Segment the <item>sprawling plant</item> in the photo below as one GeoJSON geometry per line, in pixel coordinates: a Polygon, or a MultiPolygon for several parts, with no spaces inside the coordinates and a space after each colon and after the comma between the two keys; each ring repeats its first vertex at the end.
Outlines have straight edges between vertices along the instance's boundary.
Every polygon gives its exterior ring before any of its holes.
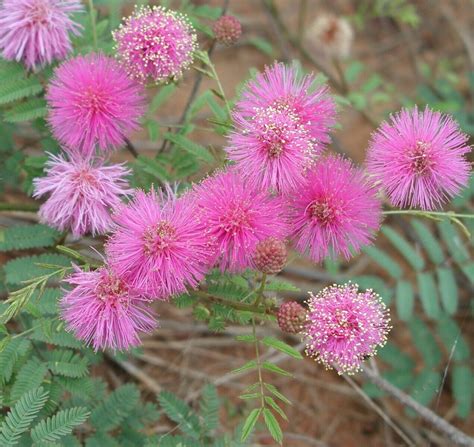
{"type": "MultiPolygon", "coordinates": [[[[239,21],[217,8],[184,4],[181,13],[163,6],[139,6],[119,27],[99,18],[91,0],[88,15],[78,0],[4,0],[0,5],[0,104],[3,113],[0,125],[1,175],[5,185],[19,185],[40,203],[0,203],[0,210],[36,212],[40,223],[5,227],[0,232],[0,251],[15,254],[2,268],[4,299],[0,304],[0,354],[1,406],[0,445],[175,446],[245,445],[261,422],[280,445],[284,437],[279,421],[287,418],[283,407],[292,403],[272,382],[273,375],[293,375],[262,355],[271,348],[295,359],[303,359],[286,334],[300,336],[308,356],[342,375],[363,374],[370,380],[366,394],[389,393],[436,427],[453,442],[470,446],[473,440],[427,408],[443,378],[438,367],[444,357],[427,324],[413,314],[415,296],[419,295],[424,313],[432,320],[453,364],[452,387],[459,416],[467,417],[472,401],[469,349],[454,318],[459,305],[458,275],[472,287],[474,272],[470,237],[473,187],[468,138],[454,118],[424,105],[404,108],[379,125],[369,144],[364,168],[328,148],[337,118],[337,103],[351,102],[371,121],[353,87],[360,66],[341,71],[341,59],[348,56],[353,35],[349,23],[334,16],[323,17],[309,30],[315,39],[328,39],[327,26],[334,30],[333,39],[322,44],[343,76],[344,96],[332,95],[324,77],[304,73],[300,64],[274,63],[252,76],[232,99],[225,93],[211,56],[215,43],[233,45],[242,33],[239,21]],[[90,373],[90,368],[140,348],[142,334],[160,330],[155,312],[170,304],[194,309],[194,317],[218,332],[233,322],[249,329],[237,339],[254,347],[255,357],[233,372],[254,374],[255,380],[241,395],[248,411],[234,434],[223,434],[219,429],[219,400],[215,386],[206,385],[195,409],[166,390],[144,404],[137,387],[130,383],[109,391],[105,381],[90,373]],[[280,293],[300,290],[277,275],[288,266],[288,252],[329,266],[330,283],[303,302],[283,302],[280,293]],[[197,69],[197,82],[179,124],[164,131],[153,115],[177,88],[184,72],[197,69]],[[416,372],[411,357],[389,342],[392,325],[388,311],[393,294],[399,319],[406,321],[427,368],[416,372]],[[195,113],[204,106],[211,110],[210,129],[228,139],[223,151],[206,147],[192,140],[195,113]],[[340,269],[337,259],[350,260],[362,251],[390,276],[352,276],[340,269]],[[132,137],[144,124],[152,141],[162,140],[161,147],[151,159],[139,154],[132,137]],[[179,430],[159,437],[148,430],[162,413],[177,424],[179,430]],[[406,272],[400,260],[372,245],[379,236],[386,238],[402,256],[412,272],[406,272]],[[26,130],[45,154],[31,155],[17,147],[26,130]],[[406,216],[401,232],[382,222],[385,216],[406,216]],[[257,329],[261,325],[279,326],[282,337],[262,336],[257,329]],[[125,147],[135,159],[117,165],[110,158],[125,147]],[[392,367],[380,375],[371,358],[380,350],[381,360],[392,367]],[[213,39],[209,51],[199,48],[196,30],[213,39]],[[215,85],[196,97],[202,77],[208,77],[215,85]],[[205,23],[214,20],[213,30],[205,23]]],[[[364,101],[379,84],[369,80],[364,101]]],[[[276,14],[273,3],[265,2],[271,14],[276,14]]]]}

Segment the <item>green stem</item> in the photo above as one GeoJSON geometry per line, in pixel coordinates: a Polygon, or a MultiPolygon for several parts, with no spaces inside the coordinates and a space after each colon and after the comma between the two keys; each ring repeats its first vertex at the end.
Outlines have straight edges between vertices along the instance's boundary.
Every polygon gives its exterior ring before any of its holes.
{"type": "Polygon", "coordinates": [[[96,24],[94,10],[93,0],[88,0],[88,3],[90,14],[91,25],[93,36],[94,49],[97,50],[97,37],[96,24]]]}
{"type": "Polygon", "coordinates": [[[258,374],[258,378],[260,386],[261,400],[261,408],[265,408],[264,392],[264,388],[261,367],[261,365],[259,349],[259,341],[256,335],[256,327],[255,320],[256,319],[252,318],[252,332],[254,339],[255,348],[256,362],[258,374]]]}
{"type": "Polygon", "coordinates": [[[404,214],[420,216],[429,217],[440,217],[455,218],[459,218],[474,219],[474,214],[462,214],[449,211],[445,212],[424,211],[420,210],[391,210],[387,211],[383,211],[382,214],[387,215],[391,215],[404,214]]]}
{"type": "Polygon", "coordinates": [[[261,280],[261,284],[257,292],[257,296],[254,303],[254,306],[258,308],[258,307],[263,296],[264,291],[266,283],[267,274],[263,272],[261,280]]]}
{"type": "Polygon", "coordinates": [[[219,92],[223,99],[229,118],[233,117],[232,116],[232,112],[230,106],[226,97],[225,92],[222,85],[219,77],[215,69],[215,67],[213,63],[209,61],[209,67],[211,70],[213,76],[217,84],[219,92]]]}
{"type": "Polygon", "coordinates": [[[32,212],[36,212],[40,209],[38,204],[20,203],[0,203],[0,211],[21,211],[32,212]]]}
{"type": "Polygon", "coordinates": [[[233,308],[237,310],[251,312],[255,314],[267,314],[271,316],[272,312],[265,308],[259,307],[254,304],[249,304],[243,303],[227,300],[223,298],[214,296],[204,291],[196,290],[191,293],[208,301],[220,303],[233,308]]]}

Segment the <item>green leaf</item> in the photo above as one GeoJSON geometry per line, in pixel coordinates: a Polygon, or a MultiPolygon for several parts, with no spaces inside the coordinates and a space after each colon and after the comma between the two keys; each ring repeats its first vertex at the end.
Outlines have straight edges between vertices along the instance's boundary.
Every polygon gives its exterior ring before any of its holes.
{"type": "MultiPolygon", "coordinates": [[[[425,369],[416,377],[415,382],[411,390],[411,396],[416,400],[423,405],[427,406],[439,391],[439,387],[441,383],[441,374],[435,371],[425,369]]],[[[411,415],[415,415],[411,410],[406,412],[411,415]]]]}
{"type": "Polygon", "coordinates": [[[22,250],[34,248],[47,247],[53,246],[59,239],[61,235],[57,230],[42,224],[38,224],[34,225],[19,225],[7,228],[3,232],[3,237],[0,241],[0,251],[18,250],[22,250]]]}
{"type": "Polygon", "coordinates": [[[22,78],[17,78],[13,79],[9,82],[7,82],[2,79],[2,83],[0,86],[0,104],[5,104],[11,102],[40,93],[43,89],[38,79],[32,76],[32,77],[26,79],[22,78]]]}
{"type": "Polygon", "coordinates": [[[140,395],[137,387],[133,384],[128,384],[120,386],[116,389],[101,403],[93,410],[90,420],[94,427],[99,431],[106,432],[114,429],[118,427],[138,404],[140,395]]]}
{"type": "Polygon", "coordinates": [[[398,280],[396,287],[396,296],[397,312],[400,319],[406,321],[410,320],[413,314],[414,302],[414,292],[412,287],[410,283],[404,280],[398,280]]]}
{"type": "Polygon", "coordinates": [[[166,139],[195,157],[208,163],[213,163],[214,159],[208,150],[203,146],[190,140],[182,135],[174,134],[169,132],[164,135],[165,139],[166,139]]]}
{"type": "Polygon", "coordinates": [[[466,263],[469,259],[469,254],[466,248],[464,241],[460,238],[459,234],[453,225],[448,219],[438,223],[438,227],[440,231],[442,237],[447,246],[450,253],[457,263],[461,264],[466,263]]]}
{"type": "Polygon", "coordinates": [[[420,273],[417,273],[417,279],[419,292],[423,308],[427,315],[431,318],[435,319],[439,317],[441,313],[438,298],[437,287],[433,275],[429,272],[424,272],[420,273]]]}
{"type": "Polygon", "coordinates": [[[241,367],[235,369],[230,372],[232,373],[239,373],[256,368],[257,364],[255,360],[251,360],[241,367]]]}
{"type": "Polygon", "coordinates": [[[276,365],[266,361],[264,361],[261,366],[265,369],[274,373],[276,373],[285,376],[290,377],[294,376],[291,373],[281,368],[276,365]]]}
{"type": "Polygon", "coordinates": [[[46,253],[40,255],[16,258],[6,263],[4,269],[6,276],[6,282],[10,284],[21,284],[25,281],[31,280],[52,272],[52,268],[46,268],[45,265],[49,265],[62,266],[66,267],[71,265],[71,260],[67,257],[62,255],[46,253]]]}
{"type": "Polygon", "coordinates": [[[450,268],[438,267],[437,270],[437,274],[442,305],[448,314],[453,315],[457,312],[459,299],[457,283],[453,272],[450,268]]]}
{"type": "Polygon", "coordinates": [[[378,355],[381,360],[390,364],[394,369],[403,370],[410,370],[414,368],[415,364],[411,357],[400,350],[394,343],[388,342],[385,346],[378,351],[378,355]]]}
{"type": "Polygon", "coordinates": [[[172,393],[168,391],[163,391],[157,396],[161,406],[169,418],[178,424],[180,429],[189,436],[194,439],[199,439],[201,429],[198,418],[188,405],[183,401],[178,398],[172,393]]]}
{"type": "Polygon", "coordinates": [[[359,61],[355,61],[350,63],[348,67],[346,69],[344,75],[346,81],[350,84],[354,83],[357,79],[360,74],[364,69],[364,65],[359,61]]]}
{"type": "Polygon", "coordinates": [[[285,420],[288,421],[288,419],[286,415],[282,409],[275,401],[272,397],[268,396],[265,396],[264,399],[267,404],[278,414],[285,420]]]}
{"type": "Polygon", "coordinates": [[[281,428],[278,422],[274,416],[268,408],[264,408],[263,410],[263,414],[265,422],[266,425],[270,433],[275,441],[281,444],[282,443],[283,435],[281,428]]]}
{"type": "Polygon", "coordinates": [[[236,340],[250,343],[255,343],[257,339],[256,338],[254,335],[250,334],[247,334],[243,335],[239,335],[235,337],[236,340]]]}
{"type": "Polygon", "coordinates": [[[411,246],[407,241],[394,230],[387,226],[382,226],[382,232],[390,241],[394,246],[404,257],[411,266],[417,271],[423,270],[425,266],[424,260],[411,246]]]}
{"type": "Polygon", "coordinates": [[[423,247],[427,253],[431,261],[436,264],[441,264],[444,260],[445,257],[441,246],[438,242],[436,238],[432,233],[429,227],[421,221],[417,219],[412,219],[411,223],[423,247]]]}
{"type": "Polygon", "coordinates": [[[29,391],[21,397],[19,401],[11,408],[0,427],[0,445],[3,447],[9,447],[18,444],[21,434],[27,431],[32,422],[45,404],[48,398],[48,393],[40,386],[39,388],[29,391]]]}
{"type": "Polygon", "coordinates": [[[442,315],[440,319],[437,322],[437,331],[445,347],[449,357],[451,357],[456,361],[468,361],[470,358],[470,351],[469,346],[463,336],[461,330],[455,320],[446,315],[442,315]]]}
{"type": "Polygon", "coordinates": [[[46,100],[39,98],[34,98],[27,101],[14,106],[9,111],[5,112],[4,117],[4,121],[12,123],[23,122],[45,117],[47,114],[46,100]]]}
{"type": "Polygon", "coordinates": [[[456,412],[459,417],[463,418],[467,418],[470,414],[472,407],[473,395],[474,397],[473,388],[474,378],[471,369],[467,366],[459,365],[455,365],[452,371],[452,389],[453,395],[456,401],[456,412]]]}
{"type": "Polygon", "coordinates": [[[422,355],[427,367],[432,368],[436,368],[439,364],[442,358],[441,352],[431,332],[422,320],[416,317],[414,317],[408,324],[412,336],[413,342],[418,350],[422,355]]]}
{"type": "Polygon", "coordinates": [[[265,39],[260,37],[253,37],[249,39],[248,38],[248,43],[253,46],[260,51],[268,56],[272,56],[274,55],[274,51],[272,43],[265,39]]]}
{"type": "Polygon", "coordinates": [[[58,412],[51,417],[40,421],[31,431],[31,436],[34,442],[39,443],[51,442],[59,440],[62,437],[72,433],[72,431],[76,426],[80,425],[86,421],[90,413],[86,407],[73,407],[58,412]]]}
{"type": "Polygon", "coordinates": [[[287,398],[280,392],[278,390],[274,385],[268,383],[264,383],[265,388],[274,395],[281,400],[287,404],[291,405],[292,404],[291,401],[287,398]]]}
{"type": "Polygon", "coordinates": [[[203,389],[201,395],[201,400],[200,405],[201,415],[203,419],[203,428],[206,433],[217,428],[219,424],[219,408],[220,404],[218,394],[215,386],[211,384],[206,384],[203,389]]]}
{"type": "Polygon", "coordinates": [[[385,270],[393,277],[397,279],[401,278],[402,274],[402,270],[399,264],[378,248],[372,246],[368,246],[362,250],[376,263],[385,270]]]}
{"type": "Polygon", "coordinates": [[[149,115],[153,114],[160,106],[166,102],[169,97],[173,94],[176,89],[176,85],[172,83],[165,85],[160,87],[157,94],[152,98],[149,108],[149,115]]]}
{"type": "Polygon", "coordinates": [[[13,402],[17,400],[28,391],[38,388],[42,383],[47,373],[47,368],[45,363],[40,361],[36,358],[31,358],[28,362],[23,365],[17,374],[10,393],[10,400],[13,402]]]}
{"type": "Polygon", "coordinates": [[[262,412],[262,408],[255,408],[250,412],[245,421],[241,432],[241,442],[245,442],[252,432],[260,415],[262,412]]]}
{"type": "Polygon", "coordinates": [[[47,364],[49,369],[55,374],[75,378],[84,377],[88,372],[88,363],[87,358],[68,350],[56,350],[48,352],[49,360],[47,364]]]}
{"type": "Polygon", "coordinates": [[[0,353],[0,382],[3,384],[9,381],[13,372],[13,368],[17,361],[20,356],[24,354],[30,345],[29,340],[23,340],[20,338],[10,338],[6,337],[0,353]]]}
{"type": "Polygon", "coordinates": [[[277,279],[269,279],[266,284],[265,286],[265,290],[268,291],[280,291],[299,292],[302,290],[290,282],[277,279]]]}
{"type": "Polygon", "coordinates": [[[262,397],[260,392],[255,392],[257,393],[251,393],[243,394],[239,395],[239,398],[245,400],[250,399],[254,399],[262,397]]]}
{"type": "Polygon", "coordinates": [[[294,358],[299,359],[304,359],[300,352],[295,349],[284,342],[273,337],[265,337],[261,340],[264,345],[271,347],[284,353],[294,358]]]}

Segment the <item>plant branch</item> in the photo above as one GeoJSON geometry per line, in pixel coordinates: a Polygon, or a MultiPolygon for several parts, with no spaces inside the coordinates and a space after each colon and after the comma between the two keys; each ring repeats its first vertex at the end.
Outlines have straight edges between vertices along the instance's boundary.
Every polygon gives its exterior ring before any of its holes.
{"type": "Polygon", "coordinates": [[[132,142],[127,138],[125,138],[125,142],[127,150],[132,154],[134,158],[136,158],[140,155],[139,154],[132,142]]]}
{"type": "Polygon", "coordinates": [[[457,218],[474,219],[474,214],[462,214],[449,211],[443,212],[426,211],[418,210],[390,210],[386,211],[383,211],[382,214],[387,215],[391,215],[406,214],[427,217],[436,217],[457,218]]]}
{"type": "Polygon", "coordinates": [[[93,37],[94,49],[97,50],[97,43],[98,45],[97,38],[97,34],[95,16],[93,1],[94,0],[88,0],[88,3],[90,15],[91,25],[93,37]]]}
{"type": "Polygon", "coordinates": [[[35,203],[0,203],[0,211],[18,211],[33,212],[37,212],[39,209],[39,205],[35,203]]]}
{"type": "Polygon", "coordinates": [[[389,394],[407,407],[411,409],[450,439],[454,444],[462,446],[474,446],[474,439],[458,429],[429,409],[416,401],[411,397],[381,377],[373,370],[366,367],[362,370],[368,379],[382,390],[389,394]]]}

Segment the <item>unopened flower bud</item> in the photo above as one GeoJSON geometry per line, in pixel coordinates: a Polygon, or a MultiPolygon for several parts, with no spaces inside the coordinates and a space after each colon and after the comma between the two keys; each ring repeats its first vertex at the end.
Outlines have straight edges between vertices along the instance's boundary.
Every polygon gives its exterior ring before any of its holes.
{"type": "Polygon", "coordinates": [[[282,270],[287,260],[287,251],[285,243],[279,239],[271,237],[258,243],[256,247],[254,258],[254,262],[256,269],[263,273],[270,274],[276,274],[282,270]]]}
{"type": "Polygon", "coordinates": [[[298,333],[302,330],[306,320],[306,312],[305,308],[298,303],[294,301],[290,301],[282,304],[279,309],[277,315],[278,324],[280,328],[283,332],[294,334],[298,333]]]}
{"type": "Polygon", "coordinates": [[[224,44],[228,46],[232,45],[236,43],[240,37],[242,32],[241,25],[238,19],[233,16],[226,15],[221,17],[215,22],[213,26],[213,30],[216,40],[220,43],[224,44]]]}

